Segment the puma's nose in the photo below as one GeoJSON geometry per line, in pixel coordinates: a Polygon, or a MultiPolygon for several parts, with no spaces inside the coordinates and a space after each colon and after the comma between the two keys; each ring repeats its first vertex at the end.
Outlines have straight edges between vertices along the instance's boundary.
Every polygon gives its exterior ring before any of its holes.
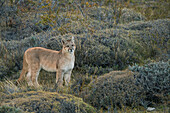
{"type": "Polygon", "coordinates": [[[73,49],[69,49],[69,52],[73,52],[73,49]]]}

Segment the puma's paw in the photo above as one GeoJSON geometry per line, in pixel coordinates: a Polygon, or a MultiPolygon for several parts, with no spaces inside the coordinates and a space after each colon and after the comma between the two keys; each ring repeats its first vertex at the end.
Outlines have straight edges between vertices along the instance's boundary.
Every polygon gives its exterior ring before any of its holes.
{"type": "Polygon", "coordinates": [[[28,82],[28,86],[30,87],[34,86],[32,82],[28,82]]]}

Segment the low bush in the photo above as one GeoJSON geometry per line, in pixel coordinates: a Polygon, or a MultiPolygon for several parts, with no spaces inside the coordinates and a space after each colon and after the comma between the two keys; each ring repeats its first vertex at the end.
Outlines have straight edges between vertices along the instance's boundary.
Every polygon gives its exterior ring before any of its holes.
{"type": "Polygon", "coordinates": [[[99,109],[101,108],[106,109],[113,108],[117,106],[121,108],[121,107],[126,106],[130,106],[132,107],[140,105],[141,101],[144,97],[140,96],[142,95],[142,89],[140,86],[136,86],[135,84],[135,80],[132,73],[128,71],[119,71],[115,72],[113,71],[100,77],[94,80],[85,88],[83,90],[81,93],[82,96],[85,101],[98,108],[99,109]]]}
{"type": "Polygon", "coordinates": [[[123,23],[127,23],[135,21],[144,21],[145,19],[145,18],[142,14],[135,12],[135,10],[124,8],[123,10],[122,8],[122,13],[120,17],[120,22],[123,23]]]}
{"type": "Polygon", "coordinates": [[[0,106],[0,113],[24,113],[21,109],[13,107],[7,106],[0,106]]]}
{"type": "Polygon", "coordinates": [[[91,106],[85,103],[82,99],[71,95],[65,94],[59,94],[55,92],[51,92],[35,91],[27,91],[29,92],[16,93],[9,95],[8,95],[1,97],[2,99],[2,103],[0,103],[0,105],[5,106],[14,106],[18,107],[25,112],[39,112],[46,113],[50,112],[63,113],[69,113],[67,112],[75,113],[79,112],[84,113],[96,113],[96,110],[91,106]]]}
{"type": "Polygon", "coordinates": [[[130,67],[130,70],[137,72],[136,77],[135,84],[142,86],[147,95],[146,96],[148,100],[156,102],[161,102],[161,98],[163,99],[165,97],[169,95],[170,89],[170,71],[170,67],[169,62],[170,64],[169,60],[168,62],[158,62],[147,64],[143,66],[138,66],[138,65],[130,67]]]}

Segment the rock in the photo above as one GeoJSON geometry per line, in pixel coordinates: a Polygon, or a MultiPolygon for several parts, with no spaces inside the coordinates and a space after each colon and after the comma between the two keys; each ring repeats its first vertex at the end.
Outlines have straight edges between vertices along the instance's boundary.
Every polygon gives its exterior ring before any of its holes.
{"type": "Polygon", "coordinates": [[[148,111],[154,111],[156,109],[152,107],[148,107],[147,110],[148,111]]]}

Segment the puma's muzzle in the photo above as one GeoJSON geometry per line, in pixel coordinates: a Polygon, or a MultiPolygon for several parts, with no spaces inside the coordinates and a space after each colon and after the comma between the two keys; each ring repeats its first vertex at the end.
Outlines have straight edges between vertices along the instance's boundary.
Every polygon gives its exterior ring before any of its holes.
{"type": "Polygon", "coordinates": [[[72,53],[74,50],[75,49],[69,49],[68,51],[72,53]]]}

